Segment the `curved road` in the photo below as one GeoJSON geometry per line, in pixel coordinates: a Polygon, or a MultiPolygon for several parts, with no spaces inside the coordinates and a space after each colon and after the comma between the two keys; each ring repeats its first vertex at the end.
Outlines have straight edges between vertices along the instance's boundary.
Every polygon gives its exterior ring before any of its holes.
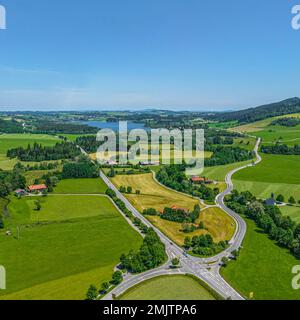
{"type": "MultiPolygon", "coordinates": [[[[250,164],[239,168],[235,169],[228,173],[226,177],[227,189],[216,197],[216,201],[217,205],[230,215],[235,221],[237,225],[236,231],[230,242],[229,248],[216,256],[205,259],[196,258],[186,254],[182,248],[173,243],[170,239],[154,226],[141,214],[140,214],[116,187],[112,183],[103,172],[100,172],[100,176],[110,189],[115,191],[118,198],[123,201],[128,209],[146,225],[152,228],[156,231],[166,248],[166,252],[169,258],[168,262],[164,265],[156,269],[148,271],[142,274],[134,275],[127,275],[123,282],[106,295],[102,300],[112,300],[114,296],[118,296],[123,293],[131,287],[143,281],[157,276],[177,273],[184,274],[191,274],[197,277],[206,283],[216,292],[225,299],[240,300],[245,299],[221,277],[219,273],[219,259],[230,256],[231,252],[237,249],[241,246],[243,240],[246,232],[246,223],[240,216],[225,206],[224,201],[225,196],[231,193],[233,189],[232,177],[234,173],[248,167],[254,166],[250,164]],[[180,258],[181,266],[179,269],[173,270],[170,269],[170,260],[174,257],[180,258]]],[[[258,139],[254,149],[256,157],[255,165],[262,161],[258,153],[258,149],[262,139],[258,139]]]]}

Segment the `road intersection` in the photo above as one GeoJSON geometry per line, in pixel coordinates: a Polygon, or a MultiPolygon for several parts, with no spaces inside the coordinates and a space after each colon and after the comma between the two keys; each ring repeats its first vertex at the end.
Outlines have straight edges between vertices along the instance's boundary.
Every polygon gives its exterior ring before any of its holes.
{"type": "Polygon", "coordinates": [[[225,180],[227,185],[227,189],[216,197],[216,204],[234,219],[236,223],[236,231],[233,237],[230,241],[230,246],[225,250],[216,256],[208,258],[199,258],[189,255],[180,247],[175,244],[164,234],[147,220],[124,196],[115,186],[101,170],[100,176],[109,188],[113,190],[118,198],[123,201],[128,210],[129,210],[146,225],[154,229],[166,247],[166,252],[168,256],[168,261],[162,266],[144,273],[135,275],[127,275],[122,283],[107,294],[102,300],[111,300],[115,297],[119,296],[130,288],[148,279],[159,276],[174,274],[189,274],[195,276],[204,282],[220,296],[225,299],[240,300],[244,300],[244,298],[222,278],[219,272],[221,263],[220,262],[223,257],[229,257],[233,251],[240,248],[246,233],[246,223],[238,214],[227,208],[224,202],[225,196],[231,193],[234,187],[232,181],[232,176],[238,171],[255,165],[262,161],[258,151],[261,140],[260,137],[256,143],[255,147],[253,151],[256,157],[256,161],[252,163],[233,170],[228,173],[225,180]],[[180,268],[176,269],[170,269],[170,260],[177,256],[180,260],[180,268]]]}

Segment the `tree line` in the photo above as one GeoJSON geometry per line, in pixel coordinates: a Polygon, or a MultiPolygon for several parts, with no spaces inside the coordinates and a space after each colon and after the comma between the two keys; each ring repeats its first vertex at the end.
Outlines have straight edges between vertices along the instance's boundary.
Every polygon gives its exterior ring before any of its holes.
{"type": "Polygon", "coordinates": [[[106,193],[115,203],[122,212],[146,235],[140,248],[137,252],[131,251],[127,254],[123,254],[120,259],[121,264],[121,268],[133,273],[140,273],[157,267],[163,263],[166,259],[165,246],[161,241],[155,231],[151,228],[149,228],[145,225],[142,222],[139,218],[133,216],[132,212],[128,209],[122,200],[117,197],[115,192],[111,189],[107,189],[106,193]]]}
{"type": "Polygon", "coordinates": [[[257,226],[264,230],[265,233],[280,246],[288,249],[300,260],[300,224],[296,224],[290,217],[283,216],[280,210],[277,206],[268,206],[264,204],[264,202],[258,200],[249,191],[239,193],[238,191],[234,190],[231,195],[226,197],[226,203],[229,208],[240,214],[244,214],[248,217],[256,222],[257,226]]]}
{"type": "Polygon", "coordinates": [[[79,149],[75,144],[68,142],[59,142],[52,146],[43,146],[37,143],[34,143],[33,146],[29,145],[25,149],[24,147],[20,147],[13,149],[7,150],[7,157],[11,158],[17,158],[21,161],[34,162],[40,162],[50,160],[68,159],[72,159],[81,154],[79,149]]]}
{"type": "Polygon", "coordinates": [[[280,118],[275,120],[271,122],[270,126],[274,126],[278,125],[279,126],[294,127],[300,124],[300,119],[295,117],[288,117],[284,118],[280,118]]]}
{"type": "Polygon", "coordinates": [[[175,165],[165,166],[160,169],[156,176],[159,182],[177,191],[189,194],[207,201],[214,201],[215,197],[219,194],[219,188],[212,188],[214,189],[209,188],[203,184],[199,185],[194,185],[188,178],[185,173],[185,170],[187,166],[185,163],[181,165],[175,165]]]}
{"type": "Polygon", "coordinates": [[[287,146],[289,145],[283,144],[277,144],[275,145],[264,145],[261,147],[261,151],[266,154],[270,154],[287,155],[300,155],[300,147],[299,145],[295,145],[292,147],[287,146]]]}

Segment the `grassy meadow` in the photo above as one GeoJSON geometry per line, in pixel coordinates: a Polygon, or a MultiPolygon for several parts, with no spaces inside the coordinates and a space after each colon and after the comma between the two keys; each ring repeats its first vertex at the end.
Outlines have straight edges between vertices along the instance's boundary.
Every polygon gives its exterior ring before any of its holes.
{"type": "Polygon", "coordinates": [[[89,178],[85,179],[69,179],[61,180],[55,188],[54,190],[54,194],[104,194],[107,188],[106,184],[104,183],[102,179],[98,178],[89,178]]]}
{"type": "Polygon", "coordinates": [[[31,299],[46,299],[53,300],[68,299],[81,300],[85,298],[86,290],[92,282],[100,287],[101,282],[109,280],[121,254],[127,252],[131,249],[137,249],[141,243],[141,237],[132,229],[107,197],[93,196],[53,196],[49,196],[41,199],[42,208],[39,212],[35,211],[33,201],[37,198],[24,198],[20,200],[13,197],[8,207],[10,217],[4,220],[6,228],[0,234],[0,261],[7,269],[7,290],[0,292],[0,299],[16,299],[20,300],[31,299]],[[8,229],[12,231],[12,236],[5,236],[4,231],[8,229]],[[18,236],[17,226],[20,226],[20,231],[18,236]]]}
{"type": "Polygon", "coordinates": [[[157,277],[143,282],[131,288],[126,292],[118,299],[122,300],[215,300],[214,296],[210,292],[200,285],[198,281],[190,277],[182,275],[176,275],[174,276],[167,276],[157,277]]]}
{"type": "MultiPolygon", "coordinates": [[[[0,134],[0,169],[5,170],[12,170],[14,166],[18,161],[17,159],[10,159],[6,157],[6,154],[9,149],[20,147],[26,147],[30,144],[39,143],[45,146],[52,146],[61,140],[54,136],[43,134],[0,134]]],[[[32,163],[27,163],[27,162],[23,164],[34,164],[32,163]]]]}
{"type": "Polygon", "coordinates": [[[255,300],[281,300],[286,299],[299,300],[299,292],[291,287],[291,283],[294,276],[291,271],[293,266],[299,265],[299,260],[293,257],[288,250],[279,247],[264,234],[260,229],[256,227],[255,223],[249,219],[245,219],[248,227],[246,236],[243,243],[243,247],[237,261],[233,261],[225,268],[220,269],[222,276],[237,290],[247,298],[253,293],[255,300]]]}
{"type": "Polygon", "coordinates": [[[300,180],[300,167],[299,156],[275,155],[262,155],[263,161],[255,167],[250,167],[241,171],[236,173],[233,177],[235,188],[241,191],[245,191],[248,190],[258,197],[262,198],[266,198],[270,197],[272,192],[276,195],[283,194],[287,200],[290,196],[294,196],[296,200],[300,200],[300,192],[299,188],[300,180]]]}

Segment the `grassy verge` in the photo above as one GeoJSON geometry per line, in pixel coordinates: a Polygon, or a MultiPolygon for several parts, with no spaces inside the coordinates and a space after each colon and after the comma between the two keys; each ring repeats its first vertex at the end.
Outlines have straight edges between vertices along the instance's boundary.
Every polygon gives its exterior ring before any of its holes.
{"type": "Polygon", "coordinates": [[[193,277],[180,275],[176,275],[174,276],[163,276],[154,278],[143,282],[131,288],[126,292],[117,299],[119,300],[215,300],[216,298],[212,293],[202,286],[202,284],[193,277]]]}

